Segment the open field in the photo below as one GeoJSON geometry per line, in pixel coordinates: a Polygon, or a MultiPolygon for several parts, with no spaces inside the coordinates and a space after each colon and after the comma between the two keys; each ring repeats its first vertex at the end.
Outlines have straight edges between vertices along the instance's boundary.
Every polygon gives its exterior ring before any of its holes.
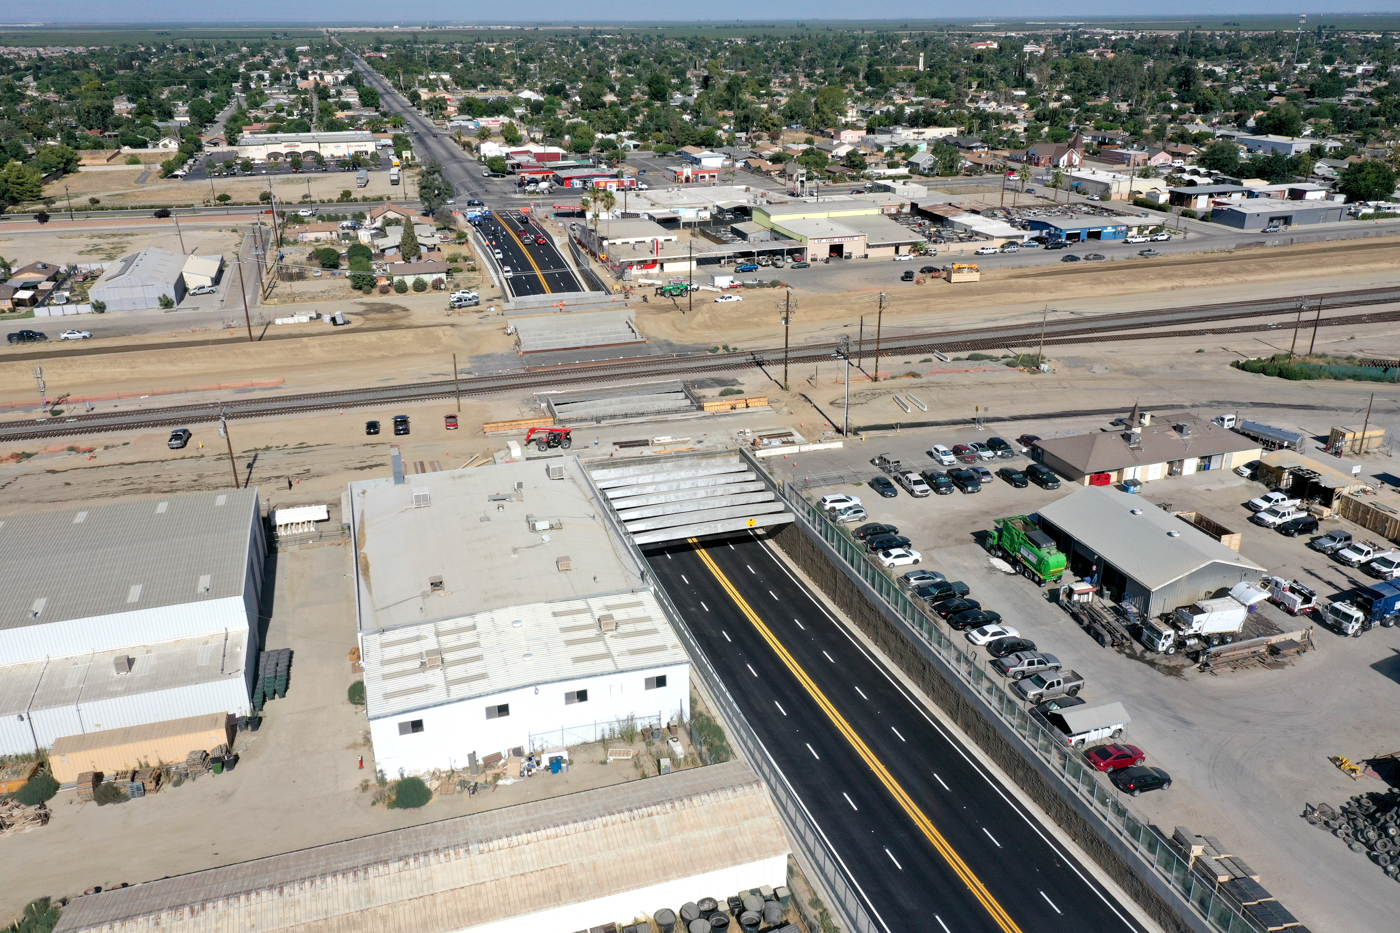
{"type": "MultiPolygon", "coordinates": [[[[44,197],[56,199],[51,213],[66,207],[66,197],[73,197],[75,210],[85,206],[89,197],[99,197],[105,206],[195,206],[215,202],[216,195],[228,193],[234,203],[257,202],[260,194],[271,187],[280,205],[299,202],[309,192],[315,201],[335,201],[347,188],[356,197],[386,198],[406,196],[414,184],[392,186],[387,171],[369,172],[369,184],[364,188],[356,188],[354,172],[325,172],[211,179],[203,181],[160,178],[158,170],[151,173],[144,184],[135,183],[145,170],[134,166],[124,171],[80,171],[49,183],[44,190],[44,197]]],[[[368,209],[363,202],[345,205],[348,211],[368,209]]]]}

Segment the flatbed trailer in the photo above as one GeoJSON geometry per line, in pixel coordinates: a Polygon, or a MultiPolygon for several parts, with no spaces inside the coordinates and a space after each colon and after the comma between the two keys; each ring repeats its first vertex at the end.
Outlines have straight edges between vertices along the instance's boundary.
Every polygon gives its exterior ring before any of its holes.
{"type": "Polygon", "coordinates": [[[1131,636],[1126,625],[1111,608],[1101,603],[1095,596],[1097,588],[1084,584],[1062,586],[1060,604],[1076,623],[1103,647],[1117,647],[1132,641],[1131,636]]]}

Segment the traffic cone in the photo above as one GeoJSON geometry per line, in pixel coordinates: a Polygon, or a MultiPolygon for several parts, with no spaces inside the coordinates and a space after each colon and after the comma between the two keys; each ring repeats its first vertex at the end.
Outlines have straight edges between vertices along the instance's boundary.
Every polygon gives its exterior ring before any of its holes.
{"type": "Polygon", "coordinates": [[[358,761],[358,769],[363,771],[364,767],[363,760],[363,756],[360,754],[358,761]]]}

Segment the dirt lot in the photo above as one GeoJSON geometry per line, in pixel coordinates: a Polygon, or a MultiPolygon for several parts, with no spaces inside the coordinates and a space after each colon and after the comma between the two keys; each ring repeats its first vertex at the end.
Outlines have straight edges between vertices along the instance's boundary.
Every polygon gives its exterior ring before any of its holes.
{"type": "Polygon", "coordinates": [[[90,886],[139,882],[641,778],[640,763],[606,763],[602,746],[579,746],[568,774],[539,775],[482,788],[477,794],[439,794],[422,810],[390,810],[372,804],[375,777],[365,712],[347,702],[346,689],[354,679],[347,654],[356,645],[352,593],[346,582],[347,550],[342,544],[281,553],[272,558],[273,589],[263,610],[270,613],[265,641],[268,648],[291,647],[295,657],[287,697],[269,702],[260,731],[239,733],[240,761],[232,773],[206,776],[124,804],[102,807],[78,801],[71,790],[51,800],[53,818],[47,827],[3,840],[5,884],[0,887],[0,918],[8,918],[35,896],[74,896],[90,886]],[[151,845],[131,845],[133,839],[152,840],[151,845]]]}
{"type": "Polygon", "coordinates": [[[370,171],[368,187],[356,188],[354,172],[337,172],[212,179],[212,194],[210,180],[192,181],[160,178],[158,169],[148,174],[144,183],[137,183],[147,169],[132,166],[129,170],[80,171],[51,183],[44,190],[45,197],[55,199],[58,206],[65,206],[67,197],[73,198],[75,209],[86,205],[89,197],[99,197],[105,206],[198,205],[213,201],[218,194],[229,193],[233,202],[256,202],[261,192],[272,189],[279,203],[296,203],[309,191],[315,201],[333,201],[347,188],[358,198],[377,200],[393,196],[403,197],[408,188],[390,185],[388,171],[370,171]]]}
{"type": "Polygon", "coordinates": [[[234,254],[244,234],[230,226],[224,227],[208,224],[183,224],[179,236],[171,223],[163,228],[154,229],[98,231],[54,227],[40,231],[8,231],[0,224],[0,254],[9,259],[16,269],[31,262],[43,261],[60,264],[110,262],[150,246],[181,253],[181,235],[185,252],[205,254],[212,253],[234,254]]]}

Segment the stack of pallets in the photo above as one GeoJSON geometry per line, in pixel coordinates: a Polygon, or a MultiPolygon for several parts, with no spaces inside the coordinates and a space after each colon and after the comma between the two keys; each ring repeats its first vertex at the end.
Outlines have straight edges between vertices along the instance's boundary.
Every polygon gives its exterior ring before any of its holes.
{"type": "Polygon", "coordinates": [[[209,754],[203,750],[196,750],[189,753],[184,764],[185,769],[190,776],[193,777],[204,774],[208,771],[209,754]]]}
{"type": "Polygon", "coordinates": [[[261,711],[267,700],[285,697],[287,689],[292,656],[292,650],[288,648],[259,652],[258,668],[253,689],[253,704],[255,709],[261,711]]]}
{"type": "Polygon", "coordinates": [[[133,777],[133,781],[141,784],[143,794],[157,793],[160,788],[162,773],[159,768],[147,768],[136,771],[133,777]]]}
{"type": "Polygon", "coordinates": [[[96,787],[101,781],[101,772],[83,772],[76,779],[76,790],[78,799],[85,801],[92,801],[96,787]]]}

